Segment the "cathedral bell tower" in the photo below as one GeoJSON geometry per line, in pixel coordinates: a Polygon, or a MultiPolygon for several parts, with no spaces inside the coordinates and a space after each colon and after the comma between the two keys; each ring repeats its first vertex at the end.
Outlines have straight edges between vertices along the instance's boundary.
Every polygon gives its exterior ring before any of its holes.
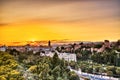
{"type": "Polygon", "coordinates": [[[51,41],[49,39],[48,44],[49,50],[51,50],[51,41]]]}

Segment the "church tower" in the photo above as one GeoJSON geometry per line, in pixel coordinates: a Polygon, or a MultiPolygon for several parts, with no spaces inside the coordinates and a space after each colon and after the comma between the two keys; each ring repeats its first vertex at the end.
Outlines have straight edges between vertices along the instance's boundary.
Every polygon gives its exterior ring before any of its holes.
{"type": "Polygon", "coordinates": [[[51,47],[51,41],[49,39],[48,43],[48,47],[51,47]]]}
{"type": "Polygon", "coordinates": [[[49,39],[48,44],[49,49],[51,52],[51,41],[49,39]]]}

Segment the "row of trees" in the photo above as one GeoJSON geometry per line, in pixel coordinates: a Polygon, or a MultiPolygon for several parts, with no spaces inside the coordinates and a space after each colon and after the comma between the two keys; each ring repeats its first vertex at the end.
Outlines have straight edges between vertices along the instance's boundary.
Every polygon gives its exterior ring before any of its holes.
{"type": "Polygon", "coordinates": [[[120,77],[119,74],[120,76],[120,67],[110,66],[102,64],[92,63],[86,61],[83,61],[79,62],[79,65],[82,71],[83,72],[95,74],[108,75],[109,76],[120,77]]]}
{"type": "Polygon", "coordinates": [[[105,51],[101,53],[93,53],[95,54],[91,55],[91,59],[95,62],[99,63],[100,64],[104,64],[113,65],[117,66],[117,60],[118,56],[117,55],[119,54],[115,53],[115,50],[111,50],[110,52],[105,51]]]}
{"type": "Polygon", "coordinates": [[[77,53],[78,64],[79,64],[81,69],[82,69],[83,72],[92,73],[96,73],[98,74],[103,73],[107,73],[105,74],[109,76],[120,77],[119,74],[120,76],[120,64],[119,66],[120,61],[118,61],[119,57],[118,54],[119,56],[118,52],[117,54],[115,49],[110,49],[108,50],[104,50],[104,51],[99,53],[97,52],[92,52],[92,53],[88,50],[79,50],[77,53]],[[91,65],[90,66],[90,62],[88,61],[92,61],[92,63],[96,63],[91,65]],[[106,65],[103,69],[103,66],[102,65],[106,65]],[[86,61],[86,63],[83,62],[86,61]],[[81,63],[82,62],[84,63],[81,63]],[[104,69],[105,68],[107,69],[104,69]]]}

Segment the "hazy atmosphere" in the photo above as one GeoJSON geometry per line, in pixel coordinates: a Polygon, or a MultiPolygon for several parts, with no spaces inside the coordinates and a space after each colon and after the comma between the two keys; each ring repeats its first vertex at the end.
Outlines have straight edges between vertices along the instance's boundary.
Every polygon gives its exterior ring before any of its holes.
{"type": "Polygon", "coordinates": [[[0,80],[120,80],[120,0],[0,0],[0,80]]]}
{"type": "Polygon", "coordinates": [[[59,40],[66,39],[70,40],[89,41],[100,41],[106,39],[113,40],[111,41],[118,40],[120,37],[120,20],[119,7],[120,1],[118,0],[50,0],[1,0],[0,3],[1,7],[0,20],[0,42],[3,43],[18,41],[30,41],[49,40],[59,40]]]}

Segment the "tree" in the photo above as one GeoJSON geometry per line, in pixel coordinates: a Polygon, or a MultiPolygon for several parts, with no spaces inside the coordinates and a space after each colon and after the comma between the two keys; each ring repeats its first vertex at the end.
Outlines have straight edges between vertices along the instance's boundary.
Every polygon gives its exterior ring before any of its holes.
{"type": "Polygon", "coordinates": [[[61,50],[63,53],[64,48],[65,50],[64,46],[61,46],[61,50]]]}
{"type": "Polygon", "coordinates": [[[93,47],[96,48],[101,48],[102,46],[102,44],[97,44],[93,47]]]}
{"type": "Polygon", "coordinates": [[[59,65],[57,66],[52,70],[52,74],[54,75],[55,80],[57,80],[58,77],[60,77],[60,73],[61,69],[59,65]]]}
{"type": "Polygon", "coordinates": [[[114,75],[116,72],[116,67],[114,66],[108,66],[107,69],[107,71],[112,71],[114,75]]]}
{"type": "Polygon", "coordinates": [[[21,74],[17,69],[18,64],[16,60],[13,58],[15,57],[6,52],[0,52],[0,80],[13,80],[11,79],[15,80],[15,79],[19,80],[23,80],[24,79],[21,74]]]}
{"type": "Polygon", "coordinates": [[[77,59],[83,58],[82,57],[81,53],[77,53],[77,55],[76,53],[77,59]]]}
{"type": "Polygon", "coordinates": [[[76,63],[73,61],[72,62],[71,60],[70,65],[73,69],[75,69],[76,63]]]}
{"type": "Polygon", "coordinates": [[[4,76],[0,76],[0,80],[7,80],[4,76]]]}
{"type": "Polygon", "coordinates": [[[57,53],[55,53],[52,59],[52,62],[53,68],[57,66],[58,64],[59,66],[60,60],[57,53]]]}
{"type": "Polygon", "coordinates": [[[116,44],[117,48],[120,44],[120,40],[118,40],[116,44]]]}
{"type": "Polygon", "coordinates": [[[27,70],[34,73],[38,71],[35,70],[37,70],[37,66],[36,65],[32,66],[27,70]]]}
{"type": "Polygon", "coordinates": [[[10,54],[15,56],[18,55],[19,55],[19,51],[15,50],[17,49],[12,49],[11,51],[10,49],[10,54]]]}
{"type": "Polygon", "coordinates": [[[78,75],[74,72],[72,71],[73,72],[69,72],[69,80],[80,80],[78,75]]]}
{"type": "Polygon", "coordinates": [[[120,75],[120,69],[119,66],[116,70],[117,75],[120,75]]]}
{"type": "Polygon", "coordinates": [[[58,47],[56,47],[56,49],[59,53],[60,52],[60,48],[58,47]]]}
{"type": "Polygon", "coordinates": [[[109,76],[113,76],[113,72],[111,71],[107,71],[107,75],[109,76]]]}

